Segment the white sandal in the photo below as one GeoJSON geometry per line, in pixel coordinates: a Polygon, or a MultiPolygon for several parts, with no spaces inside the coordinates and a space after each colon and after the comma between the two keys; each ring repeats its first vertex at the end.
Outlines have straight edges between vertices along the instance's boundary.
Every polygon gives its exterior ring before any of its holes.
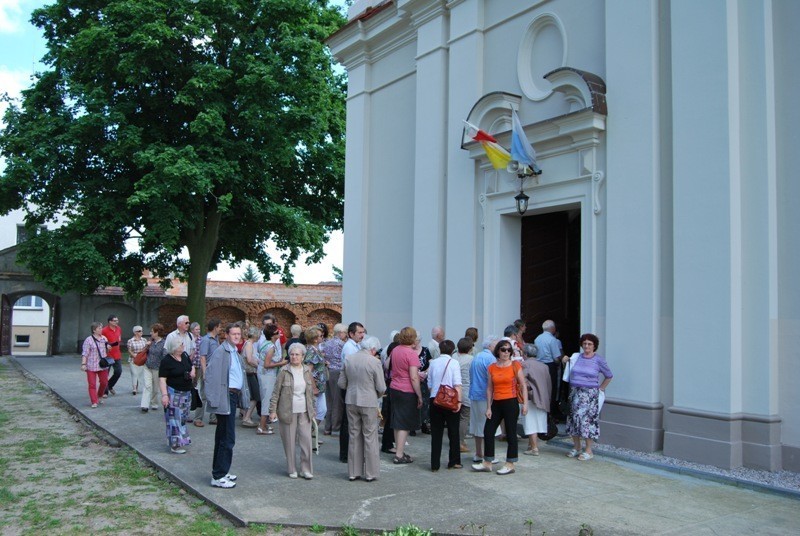
{"type": "Polygon", "coordinates": [[[577,450],[573,448],[565,455],[569,458],[573,458],[578,457],[581,453],[581,451],[577,450]]]}

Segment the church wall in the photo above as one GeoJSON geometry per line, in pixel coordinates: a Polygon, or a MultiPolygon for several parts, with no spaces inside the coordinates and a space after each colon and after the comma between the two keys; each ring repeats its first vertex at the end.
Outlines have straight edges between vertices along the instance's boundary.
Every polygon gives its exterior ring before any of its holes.
{"type": "Polygon", "coordinates": [[[799,163],[797,130],[800,123],[800,105],[797,98],[797,90],[800,86],[800,72],[798,68],[796,51],[800,49],[800,35],[797,31],[797,22],[800,18],[800,3],[788,1],[773,2],[772,20],[775,36],[775,92],[777,241],[777,286],[778,290],[777,317],[770,329],[770,334],[777,333],[779,361],[779,412],[782,419],[783,467],[800,472],[800,398],[797,394],[797,387],[800,383],[800,348],[797,343],[800,338],[800,280],[797,273],[800,262],[800,213],[797,209],[797,202],[800,198],[800,185],[796,171],[799,163]]]}
{"type": "Polygon", "coordinates": [[[411,262],[415,250],[413,231],[416,218],[430,218],[431,214],[418,214],[414,201],[414,140],[412,136],[396,134],[414,131],[415,76],[403,78],[372,94],[373,109],[381,113],[371,113],[371,156],[367,200],[363,207],[367,213],[367,235],[361,246],[366,259],[366,269],[370,276],[365,282],[367,299],[365,317],[345,317],[346,321],[371,319],[366,328],[384,343],[391,329],[399,329],[410,323],[412,282],[411,262]],[[372,232],[381,228],[380,238],[372,232]]]}
{"type": "Polygon", "coordinates": [[[630,3],[612,1],[606,3],[607,86],[614,89],[608,93],[607,204],[608,237],[607,241],[608,269],[605,281],[607,296],[607,326],[605,342],[601,341],[601,354],[609,356],[616,375],[611,399],[603,414],[603,439],[621,446],[646,450],[660,449],[662,444],[661,361],[672,357],[663,355],[661,339],[661,282],[664,253],[660,193],[662,181],[671,179],[662,175],[660,166],[662,129],[659,108],[661,85],[659,60],[660,34],[657,5],[649,2],[630,3]]]}
{"type": "MultiPolygon", "coordinates": [[[[800,85],[793,59],[800,43],[791,23],[799,18],[798,5],[787,1],[741,2],[607,1],[576,4],[568,0],[495,2],[472,0],[449,2],[401,1],[402,18],[391,4],[352,35],[336,39],[363,39],[367,50],[410,38],[402,32],[417,32],[413,54],[385,55],[347,70],[369,91],[352,95],[349,103],[345,273],[345,314],[360,315],[379,338],[409,317],[425,339],[431,326],[442,321],[453,341],[471,324],[485,334],[496,333],[519,314],[520,222],[513,201],[520,180],[489,168],[479,148],[458,145],[463,136],[462,119],[491,92],[504,92],[480,123],[508,147],[508,108],[517,107],[530,141],[536,146],[545,175],[524,182],[531,199],[527,216],[569,207],[581,210],[581,331],[595,331],[616,375],[603,416],[603,442],[650,451],[723,466],[800,468],[800,399],[793,394],[800,377],[796,340],[800,334],[800,285],[796,276],[800,253],[800,213],[791,206],[800,196],[798,181],[792,179],[799,106],[792,90],[800,85]],[[568,116],[571,125],[558,121],[577,108],[576,100],[548,91],[540,76],[563,65],[592,72],[607,81],[608,114],[589,126],[589,116],[568,116]],[[403,211],[408,204],[415,215],[411,228],[385,224],[384,215],[403,211]],[[409,255],[396,263],[381,262],[386,254],[399,239],[409,255]],[[408,159],[384,171],[376,161],[391,159],[390,150],[409,153],[408,159]],[[516,58],[527,42],[534,51],[520,76],[516,58]],[[391,123],[397,126],[391,144],[381,140],[381,132],[391,123]],[[563,131],[581,123],[592,140],[563,131]],[[354,226],[352,213],[364,205],[382,212],[360,214],[354,226]],[[534,43],[529,38],[540,21],[549,20],[534,43]],[[435,214],[421,223],[420,213],[435,214]]],[[[351,40],[344,57],[357,57],[351,40]]]]}

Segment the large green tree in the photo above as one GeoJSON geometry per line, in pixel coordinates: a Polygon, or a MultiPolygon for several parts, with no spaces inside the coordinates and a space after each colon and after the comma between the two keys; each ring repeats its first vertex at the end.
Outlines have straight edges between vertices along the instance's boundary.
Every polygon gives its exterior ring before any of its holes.
{"type": "Polygon", "coordinates": [[[43,30],[47,43],[46,70],[38,75],[19,101],[9,105],[0,139],[0,154],[7,160],[0,181],[0,213],[23,207],[30,232],[49,221],[62,224],[52,231],[34,233],[20,246],[18,258],[54,290],[90,293],[100,286],[120,285],[133,297],[144,289],[143,270],[148,269],[167,286],[172,277],[189,280],[188,314],[194,319],[203,319],[207,273],[220,262],[254,261],[262,274],[280,273],[284,283],[292,282],[290,270],[302,252],[309,252],[309,262],[319,262],[330,231],[342,227],[344,136],[344,79],[334,69],[324,40],[344,23],[341,13],[324,0],[60,0],[33,12],[32,22],[43,30]],[[270,257],[264,248],[269,241],[279,247],[280,259],[270,257]]]}

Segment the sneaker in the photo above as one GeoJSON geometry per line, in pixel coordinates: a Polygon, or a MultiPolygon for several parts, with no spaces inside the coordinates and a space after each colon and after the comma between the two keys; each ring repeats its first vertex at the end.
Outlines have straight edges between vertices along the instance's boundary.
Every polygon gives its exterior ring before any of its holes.
{"type": "Polygon", "coordinates": [[[229,480],[225,477],[221,477],[223,478],[217,479],[211,478],[211,487],[228,488],[233,488],[237,484],[233,481],[229,480]]]}
{"type": "Polygon", "coordinates": [[[313,479],[313,474],[309,472],[304,472],[303,474],[302,472],[302,477],[307,480],[309,480],[313,479]]]}
{"type": "Polygon", "coordinates": [[[115,390],[113,388],[108,390],[110,394],[115,396],[116,394],[115,390]]]}
{"type": "Polygon", "coordinates": [[[94,403],[92,405],[91,403],[91,408],[97,408],[98,406],[98,404],[94,403]]]}
{"type": "Polygon", "coordinates": [[[183,454],[187,452],[186,449],[178,447],[179,448],[171,448],[170,451],[175,454],[183,454]]]}
{"type": "Polygon", "coordinates": [[[481,463],[483,462],[483,458],[479,456],[473,456],[472,460],[474,464],[475,463],[481,463]]]}
{"type": "Polygon", "coordinates": [[[494,458],[491,462],[494,466],[494,464],[498,464],[500,463],[500,459],[498,458],[494,458]]]}
{"type": "Polygon", "coordinates": [[[151,405],[150,408],[151,410],[155,410],[159,409],[158,406],[155,405],[151,405]]]}
{"type": "Polygon", "coordinates": [[[297,472],[293,472],[288,474],[288,477],[292,479],[297,479],[298,477],[298,476],[297,472]]]}
{"type": "Polygon", "coordinates": [[[103,398],[108,398],[108,393],[104,393],[102,397],[103,398]]]}
{"type": "Polygon", "coordinates": [[[147,407],[144,407],[140,408],[142,413],[148,413],[149,409],[147,407]]]}
{"type": "Polygon", "coordinates": [[[228,473],[229,474],[226,474],[224,478],[225,478],[230,481],[236,481],[238,477],[236,475],[228,473]]]}

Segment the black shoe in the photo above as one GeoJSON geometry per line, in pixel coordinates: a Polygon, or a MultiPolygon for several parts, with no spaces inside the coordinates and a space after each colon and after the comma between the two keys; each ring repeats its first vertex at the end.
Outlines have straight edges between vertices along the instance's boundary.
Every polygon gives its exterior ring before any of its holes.
{"type": "Polygon", "coordinates": [[[347,457],[342,458],[341,456],[339,459],[339,461],[342,463],[347,463],[348,461],[347,457]]]}
{"type": "Polygon", "coordinates": [[[144,407],[142,407],[141,410],[142,413],[148,413],[149,409],[144,407]]]}

